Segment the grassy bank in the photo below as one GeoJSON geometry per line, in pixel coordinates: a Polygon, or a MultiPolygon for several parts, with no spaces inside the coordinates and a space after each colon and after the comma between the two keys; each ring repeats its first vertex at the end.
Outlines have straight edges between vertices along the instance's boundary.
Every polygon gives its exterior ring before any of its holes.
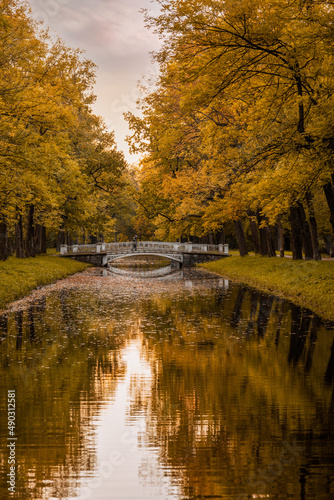
{"type": "Polygon", "coordinates": [[[75,261],[71,259],[61,258],[49,255],[45,255],[34,258],[19,259],[11,257],[5,261],[0,263],[0,309],[2,309],[9,303],[25,296],[36,287],[52,283],[69,275],[83,270],[87,268],[88,264],[75,261]]]}
{"type": "Polygon", "coordinates": [[[297,304],[310,309],[324,318],[334,321],[334,261],[328,261],[295,261],[288,259],[271,258],[250,256],[244,257],[233,256],[222,260],[201,264],[204,269],[225,276],[236,282],[247,284],[260,290],[286,298],[297,304]]]}

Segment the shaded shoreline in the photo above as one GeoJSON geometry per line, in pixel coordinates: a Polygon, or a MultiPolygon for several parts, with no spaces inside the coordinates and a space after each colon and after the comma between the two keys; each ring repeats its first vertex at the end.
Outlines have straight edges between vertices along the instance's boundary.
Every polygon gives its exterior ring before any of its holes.
{"type": "Polygon", "coordinates": [[[295,304],[309,309],[324,319],[330,321],[334,321],[334,263],[330,261],[294,261],[290,259],[278,259],[254,256],[240,257],[235,256],[225,259],[198,265],[205,270],[230,279],[234,282],[250,286],[258,290],[278,296],[290,301],[295,304]]]}

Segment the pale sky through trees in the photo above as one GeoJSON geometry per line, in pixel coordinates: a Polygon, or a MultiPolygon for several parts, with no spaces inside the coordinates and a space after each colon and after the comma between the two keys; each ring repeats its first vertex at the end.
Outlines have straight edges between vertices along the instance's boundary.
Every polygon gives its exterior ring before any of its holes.
{"type": "Polygon", "coordinates": [[[129,132],[127,124],[123,118],[123,112],[130,111],[135,113],[136,109],[135,101],[138,96],[137,82],[145,76],[156,73],[157,67],[151,60],[150,51],[157,50],[159,46],[159,38],[144,27],[144,17],[140,10],[146,8],[157,11],[158,5],[147,0],[128,0],[124,2],[120,0],[29,0],[34,16],[45,21],[46,25],[54,32],[60,36],[69,47],[85,49],[87,58],[91,59],[98,67],[97,74],[97,83],[95,89],[97,101],[94,107],[94,112],[104,117],[109,128],[115,131],[116,141],[120,150],[124,151],[127,161],[131,163],[135,162],[138,157],[129,153],[125,137],[129,132]]]}

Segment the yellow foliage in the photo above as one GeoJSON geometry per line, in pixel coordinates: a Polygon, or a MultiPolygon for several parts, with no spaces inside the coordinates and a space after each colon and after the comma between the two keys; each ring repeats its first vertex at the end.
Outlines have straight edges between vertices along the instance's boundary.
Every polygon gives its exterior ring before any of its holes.
{"type": "Polygon", "coordinates": [[[147,23],[157,31],[165,42],[156,58],[160,64],[160,77],[154,89],[148,89],[141,99],[142,119],[127,115],[133,135],[129,142],[148,154],[141,171],[142,182],[139,197],[148,217],[153,219],[159,228],[159,234],[203,234],[220,229],[225,220],[237,220],[252,212],[260,212],[273,223],[295,203],[303,200],[307,193],[316,193],[322,185],[329,182],[333,173],[333,97],[334,93],[333,38],[332,27],[334,14],[330,2],[290,2],[286,0],[247,0],[242,2],[201,0],[186,2],[175,0],[163,0],[161,14],[155,17],[147,16],[147,23]]]}

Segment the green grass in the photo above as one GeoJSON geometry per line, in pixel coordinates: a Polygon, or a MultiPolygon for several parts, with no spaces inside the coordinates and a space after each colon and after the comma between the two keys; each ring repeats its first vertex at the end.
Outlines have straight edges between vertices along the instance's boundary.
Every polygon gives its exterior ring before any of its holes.
{"type": "Polygon", "coordinates": [[[50,255],[44,255],[33,258],[18,259],[12,256],[4,262],[0,262],[0,309],[2,309],[9,303],[25,296],[31,291],[37,287],[52,283],[67,276],[86,269],[89,265],[71,259],[61,258],[50,255]]]}
{"type": "Polygon", "coordinates": [[[60,253],[61,252],[57,252],[56,248],[48,248],[47,250],[47,254],[50,255],[59,255],[60,253]]]}
{"type": "Polygon", "coordinates": [[[253,287],[288,299],[297,304],[310,309],[324,318],[330,320],[334,320],[334,261],[294,261],[290,259],[284,259],[253,256],[247,256],[242,258],[238,256],[231,257],[199,265],[207,270],[227,277],[236,282],[247,284],[253,287]]]}

